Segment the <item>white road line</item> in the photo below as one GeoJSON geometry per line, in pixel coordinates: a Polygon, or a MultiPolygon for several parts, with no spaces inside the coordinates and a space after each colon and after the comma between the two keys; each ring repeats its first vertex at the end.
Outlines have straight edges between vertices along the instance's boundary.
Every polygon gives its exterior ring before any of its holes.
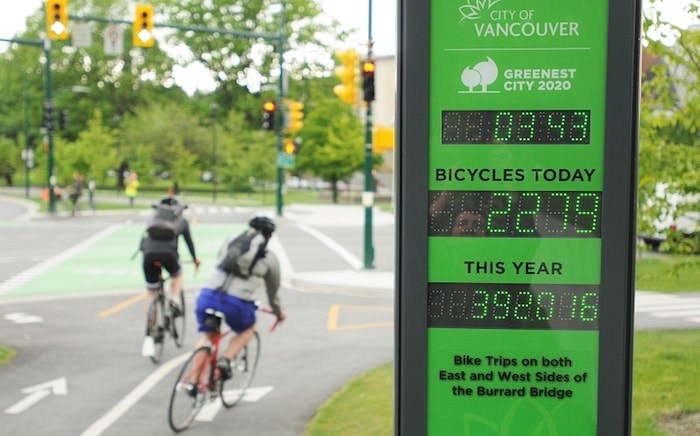
{"type": "Polygon", "coordinates": [[[88,429],[81,433],[81,436],[97,436],[101,434],[106,430],[123,415],[158,383],[172,370],[182,364],[186,359],[190,357],[191,352],[187,352],[165,363],[152,373],[103,416],[90,426],[88,429]]]}
{"type": "Polygon", "coordinates": [[[0,284],[0,296],[1,296],[21,286],[58,264],[76,255],[86,249],[93,244],[104,238],[120,228],[123,225],[113,225],[84,240],[61,253],[46,260],[28,269],[23,271],[0,284]]]}
{"type": "Polygon", "coordinates": [[[297,227],[315,237],[327,246],[350,264],[354,269],[359,270],[363,268],[363,263],[349,251],[326,235],[313,228],[303,224],[297,224],[297,227]]]}
{"type": "Polygon", "coordinates": [[[273,236],[270,240],[268,244],[270,248],[277,256],[280,262],[281,276],[283,281],[287,283],[294,274],[294,269],[292,265],[291,261],[278,236],[273,236]]]}
{"type": "MultiPolygon", "coordinates": [[[[195,418],[196,421],[203,422],[211,422],[219,412],[222,406],[221,401],[213,401],[215,402],[210,402],[204,405],[195,418]]],[[[273,390],[273,386],[265,386],[267,387],[248,388],[245,392],[241,401],[246,402],[255,402],[260,400],[264,396],[273,390]]],[[[227,390],[222,393],[229,401],[233,400],[236,396],[240,395],[240,390],[227,390]]]]}

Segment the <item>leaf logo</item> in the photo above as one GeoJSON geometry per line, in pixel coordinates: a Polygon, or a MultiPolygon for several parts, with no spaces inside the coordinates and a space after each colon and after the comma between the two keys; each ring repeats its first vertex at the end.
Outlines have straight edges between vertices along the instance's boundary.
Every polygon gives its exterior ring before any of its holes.
{"type": "Polygon", "coordinates": [[[481,18],[483,11],[491,9],[494,5],[500,2],[502,0],[468,0],[467,3],[459,8],[460,13],[462,16],[460,22],[466,19],[475,20],[481,18]]]}

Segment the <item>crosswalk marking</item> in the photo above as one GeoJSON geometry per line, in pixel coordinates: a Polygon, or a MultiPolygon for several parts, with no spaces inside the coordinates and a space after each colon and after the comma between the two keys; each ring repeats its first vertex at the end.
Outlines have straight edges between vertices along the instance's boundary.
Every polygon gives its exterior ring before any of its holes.
{"type": "Polygon", "coordinates": [[[635,300],[635,312],[645,314],[659,318],[682,318],[686,321],[694,323],[700,323],[700,298],[696,297],[681,297],[677,295],[656,293],[652,292],[637,292],[635,300]]]}

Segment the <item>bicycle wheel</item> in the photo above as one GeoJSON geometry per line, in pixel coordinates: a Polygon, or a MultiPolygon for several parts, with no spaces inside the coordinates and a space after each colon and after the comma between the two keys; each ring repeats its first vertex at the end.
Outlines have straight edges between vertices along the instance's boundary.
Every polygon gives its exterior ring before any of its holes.
{"type": "Polygon", "coordinates": [[[164,307],[162,297],[156,294],[150,303],[147,315],[147,327],[148,334],[154,339],[154,355],[149,357],[153,363],[158,363],[162,355],[165,337],[165,320],[164,307]]]}
{"type": "Polygon", "coordinates": [[[208,386],[212,368],[210,360],[210,349],[207,347],[200,347],[192,353],[190,357],[183,366],[179,373],[173,388],[169,404],[168,418],[171,429],[176,432],[182,431],[190,425],[208,397],[208,392],[201,390],[200,386],[208,386]]]}
{"type": "Polygon", "coordinates": [[[258,333],[254,331],[254,334],[247,345],[242,349],[231,363],[232,377],[228,380],[221,383],[220,392],[223,405],[228,409],[234,406],[242,399],[246,389],[250,386],[257,367],[260,353],[260,338],[258,333]]]}
{"type": "Polygon", "coordinates": [[[174,341],[177,348],[181,348],[184,342],[186,319],[185,315],[186,311],[185,306],[184,290],[180,292],[179,301],[179,307],[180,313],[175,316],[171,313],[170,333],[174,341]]]}

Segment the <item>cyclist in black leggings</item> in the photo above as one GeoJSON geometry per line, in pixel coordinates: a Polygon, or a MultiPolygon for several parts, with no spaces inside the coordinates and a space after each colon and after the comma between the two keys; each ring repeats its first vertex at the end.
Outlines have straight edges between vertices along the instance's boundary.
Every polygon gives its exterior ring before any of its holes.
{"type": "MultiPolygon", "coordinates": [[[[191,234],[188,221],[180,214],[176,222],[177,233],[174,238],[168,240],[156,239],[145,234],[141,240],[140,248],[143,253],[143,269],[147,289],[151,295],[159,288],[162,269],[167,271],[171,279],[171,305],[174,317],[180,314],[182,309],[177,306],[182,289],[183,279],[178,250],[178,243],[180,235],[184,238],[196,269],[198,269],[200,262],[196,255],[194,243],[191,234]]],[[[174,198],[170,196],[161,200],[160,204],[174,207],[179,206],[179,202],[174,198]]],[[[147,354],[151,347],[146,343],[154,339],[147,336],[144,342],[143,354],[147,354]]]]}

